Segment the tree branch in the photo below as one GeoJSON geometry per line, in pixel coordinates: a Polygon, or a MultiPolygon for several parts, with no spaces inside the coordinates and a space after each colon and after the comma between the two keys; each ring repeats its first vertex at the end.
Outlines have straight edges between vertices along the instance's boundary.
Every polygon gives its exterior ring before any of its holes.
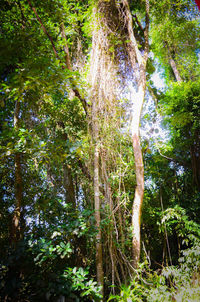
{"type": "MultiPolygon", "coordinates": [[[[59,56],[52,38],[45,27],[41,19],[38,15],[36,10],[32,5],[30,1],[31,0],[27,0],[28,3],[30,7],[34,13],[44,32],[50,41],[53,49],[53,51],[57,59],[59,59],[60,62],[62,62],[61,58],[59,56]]],[[[80,93],[76,87],[76,85],[73,79],[71,79],[72,89],[75,95],[81,102],[83,106],[84,110],[87,116],[87,113],[89,105],[84,98],[82,98],[80,93]]],[[[66,67],[64,66],[61,67],[64,69],[67,67],[68,70],[72,71],[71,63],[70,59],[68,46],[66,42],[64,49],[66,55],[65,58],[66,58],[65,63],[66,67]]],[[[61,32],[62,36],[65,40],[67,42],[66,36],[64,30],[64,25],[62,22],[61,27],[61,32]]]]}
{"type": "Polygon", "coordinates": [[[54,53],[57,59],[59,59],[61,61],[60,57],[59,56],[54,43],[52,38],[47,31],[42,21],[38,15],[36,10],[32,5],[30,1],[31,0],[27,0],[28,3],[30,7],[34,13],[43,30],[46,35],[51,43],[54,53]]]}
{"type": "Polygon", "coordinates": [[[133,17],[135,20],[137,24],[142,31],[143,33],[145,29],[143,28],[139,20],[138,19],[136,14],[134,14],[133,17]]]}

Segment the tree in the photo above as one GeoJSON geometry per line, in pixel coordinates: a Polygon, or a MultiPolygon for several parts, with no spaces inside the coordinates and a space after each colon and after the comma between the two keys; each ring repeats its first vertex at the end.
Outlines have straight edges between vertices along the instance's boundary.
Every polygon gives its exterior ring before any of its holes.
{"type": "Polygon", "coordinates": [[[132,123],[131,128],[134,154],[136,170],[136,184],[135,195],[133,205],[132,221],[133,235],[133,241],[132,245],[133,253],[133,265],[136,269],[139,263],[140,255],[140,235],[141,213],[142,206],[144,193],[144,173],[143,158],[140,143],[139,129],[141,114],[145,96],[146,88],[146,69],[148,57],[149,49],[149,1],[145,1],[145,28],[143,29],[144,37],[144,49],[140,50],[139,50],[133,29],[132,17],[129,6],[128,1],[123,1],[125,12],[125,19],[128,32],[129,40],[129,50],[128,55],[129,55],[132,67],[136,75],[137,90],[135,98],[135,105],[132,111],[132,123]],[[144,52],[142,56],[142,54],[142,50],[144,52]]]}
{"type": "MultiPolygon", "coordinates": [[[[109,299],[110,291],[117,300],[120,286],[132,280],[134,285],[123,286],[127,299],[146,299],[145,292],[152,293],[147,287],[150,282],[155,284],[164,277],[144,266],[140,275],[139,262],[145,259],[157,269],[158,265],[179,264],[178,258],[187,241],[192,248],[196,245],[198,231],[199,191],[199,61],[199,25],[194,1],[186,0],[175,1],[167,0],[161,2],[144,0],[136,2],[121,0],[76,1],[72,0],[52,1],[23,0],[17,1],[3,0],[0,16],[1,28],[0,70],[2,91],[0,95],[1,143],[1,185],[0,194],[2,198],[0,219],[1,267],[0,299],[20,301],[56,300],[64,297],[86,301],[109,299]],[[154,137],[144,139],[140,135],[140,127],[146,127],[146,121],[154,125],[154,118],[150,112],[144,116],[142,108],[150,102],[150,93],[156,100],[156,108],[164,117],[163,127],[168,129],[171,138],[166,145],[158,141],[154,142],[154,137]],[[166,83],[166,89],[162,93],[155,88],[150,78],[159,65],[166,83]],[[136,90],[131,100],[130,90],[136,90]]],[[[165,276],[166,294],[175,295],[175,289],[165,276]]],[[[155,291],[161,285],[155,285],[155,291]]]]}

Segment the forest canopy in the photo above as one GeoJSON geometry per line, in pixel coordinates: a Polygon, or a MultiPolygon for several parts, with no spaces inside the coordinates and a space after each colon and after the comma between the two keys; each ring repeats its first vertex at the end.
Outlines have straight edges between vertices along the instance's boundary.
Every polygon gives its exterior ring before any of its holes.
{"type": "Polygon", "coordinates": [[[70,301],[200,301],[200,39],[200,14],[195,0],[141,0],[137,1],[121,0],[1,0],[0,25],[0,160],[0,302],[70,301]]]}

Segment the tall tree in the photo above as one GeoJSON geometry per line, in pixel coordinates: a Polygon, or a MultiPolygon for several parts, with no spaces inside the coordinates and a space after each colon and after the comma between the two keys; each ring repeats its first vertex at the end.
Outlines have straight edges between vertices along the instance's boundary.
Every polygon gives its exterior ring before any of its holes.
{"type": "Polygon", "coordinates": [[[144,170],[143,159],[140,141],[140,136],[139,132],[141,115],[142,110],[145,96],[146,88],[146,69],[148,57],[149,49],[149,1],[147,0],[145,2],[145,28],[143,29],[144,35],[144,49],[139,50],[136,38],[134,33],[132,17],[128,1],[123,0],[124,9],[125,13],[125,20],[128,32],[129,44],[128,53],[132,67],[135,73],[136,81],[136,93],[134,97],[132,112],[132,121],[131,128],[134,154],[136,171],[136,185],[134,201],[133,200],[132,217],[133,240],[132,244],[133,260],[133,266],[136,268],[138,265],[140,257],[140,235],[141,215],[144,192],[144,170]]]}
{"type": "MultiPolygon", "coordinates": [[[[111,284],[113,295],[117,292],[118,285],[137,278],[134,274],[142,256],[168,263],[167,248],[172,262],[176,261],[181,245],[181,232],[179,228],[186,218],[177,223],[178,227],[170,231],[180,217],[181,210],[176,205],[184,206],[188,213],[198,221],[200,176],[199,171],[199,80],[199,26],[193,0],[134,1],[122,0],[75,1],[71,0],[52,1],[24,0],[18,1],[2,0],[1,22],[0,77],[2,88],[0,95],[1,117],[1,195],[0,236],[2,257],[0,283],[0,299],[20,301],[56,300],[63,295],[69,299],[79,299],[89,301],[108,297],[111,284]],[[153,84],[150,79],[156,56],[159,60],[168,88],[161,95],[153,86],[152,90],[158,98],[158,106],[165,116],[172,138],[165,152],[141,139],[140,130],[146,90],[153,84]],[[13,250],[9,239],[9,221],[13,221],[15,242],[22,239],[13,250]],[[169,229],[169,240],[160,223],[161,215],[165,222],[171,215],[176,218],[166,225],[165,231],[169,229]],[[96,277],[97,283],[87,278],[89,272],[96,277]],[[130,86],[136,90],[131,100],[129,96],[130,86]],[[141,228],[142,206],[144,202],[143,223],[141,228]],[[24,236],[20,236],[24,218],[24,236]],[[170,240],[176,245],[169,250],[170,240]],[[148,181],[144,191],[144,175],[148,181]],[[142,237],[144,241],[143,255],[141,247],[142,237]],[[127,125],[131,116],[131,130],[127,125]],[[144,167],[144,158],[146,162],[146,174],[144,167]],[[150,258],[148,250],[153,254],[150,258]]],[[[136,295],[141,295],[140,291],[134,288],[136,295]]],[[[130,286],[130,296],[135,297],[130,286]]],[[[149,121],[154,122],[149,112],[149,121]]]]}

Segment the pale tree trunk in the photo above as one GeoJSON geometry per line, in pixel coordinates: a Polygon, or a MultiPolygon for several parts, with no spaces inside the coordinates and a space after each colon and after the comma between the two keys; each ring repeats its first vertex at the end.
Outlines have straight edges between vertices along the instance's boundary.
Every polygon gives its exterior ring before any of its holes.
{"type": "Polygon", "coordinates": [[[144,172],[143,157],[140,142],[139,129],[142,109],[144,101],[145,96],[146,84],[146,66],[148,57],[149,47],[148,35],[149,31],[149,2],[150,1],[146,0],[146,13],[144,33],[145,43],[144,51],[143,56],[138,47],[136,39],[133,31],[132,16],[130,10],[129,5],[127,0],[123,0],[123,3],[125,11],[125,17],[126,19],[129,38],[129,45],[128,50],[131,63],[133,69],[135,73],[137,84],[137,91],[134,99],[132,111],[132,119],[131,128],[132,136],[133,148],[135,163],[136,183],[135,194],[132,209],[132,227],[133,231],[132,236],[133,236],[132,243],[132,251],[133,255],[132,262],[134,268],[137,268],[140,258],[140,236],[141,214],[144,192],[144,172]]]}
{"type": "MultiPolygon", "coordinates": [[[[16,201],[13,219],[12,224],[13,225],[12,232],[12,236],[14,245],[16,245],[17,241],[19,240],[21,235],[20,228],[21,209],[22,203],[23,194],[22,177],[21,159],[21,155],[19,151],[18,150],[15,154],[15,195],[16,201]]],[[[20,103],[18,99],[15,104],[14,117],[14,127],[15,131],[19,131],[19,121],[20,103]]]]}
{"type": "Polygon", "coordinates": [[[175,78],[177,82],[181,82],[182,80],[182,79],[178,70],[175,62],[173,58],[170,56],[169,61],[171,67],[173,71],[175,78]]]}
{"type": "Polygon", "coordinates": [[[135,194],[132,209],[132,224],[133,234],[132,232],[133,237],[132,241],[133,265],[134,268],[137,268],[140,258],[140,233],[141,217],[142,207],[144,192],[144,172],[143,157],[141,148],[140,144],[139,127],[141,113],[144,100],[145,92],[145,86],[140,86],[137,95],[137,99],[136,97],[137,104],[132,116],[132,137],[133,147],[135,162],[136,183],[135,194]]]}
{"type": "Polygon", "coordinates": [[[175,53],[175,49],[172,47],[170,47],[167,41],[164,41],[164,47],[167,48],[168,54],[167,59],[169,63],[169,65],[170,65],[174,75],[174,79],[175,78],[177,82],[181,82],[182,80],[179,70],[178,71],[177,65],[173,57],[173,53],[175,53]]]}

